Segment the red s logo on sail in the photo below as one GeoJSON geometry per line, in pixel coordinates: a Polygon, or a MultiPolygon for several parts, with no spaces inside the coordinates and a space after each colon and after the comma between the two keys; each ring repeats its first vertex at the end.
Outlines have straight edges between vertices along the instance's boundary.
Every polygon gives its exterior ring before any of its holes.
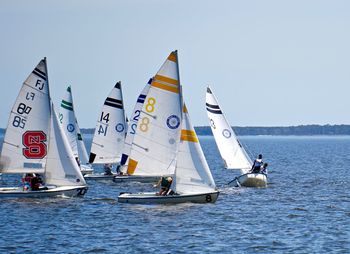
{"type": "Polygon", "coordinates": [[[26,158],[31,159],[41,159],[45,157],[47,153],[47,146],[44,142],[47,140],[46,135],[43,131],[27,131],[23,134],[22,138],[22,142],[25,147],[24,149],[23,147],[23,154],[26,158]]]}

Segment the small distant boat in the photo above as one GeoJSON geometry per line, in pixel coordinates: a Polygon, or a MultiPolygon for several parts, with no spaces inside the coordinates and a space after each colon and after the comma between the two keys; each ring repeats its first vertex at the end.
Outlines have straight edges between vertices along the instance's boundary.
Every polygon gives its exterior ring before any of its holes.
{"type": "Polygon", "coordinates": [[[59,115],[59,120],[62,127],[72,149],[73,153],[82,173],[85,174],[93,172],[93,168],[87,164],[87,155],[85,146],[82,139],[76,116],[75,116],[73,99],[72,95],[71,86],[68,86],[64,97],[61,102],[61,105],[59,115]]]}
{"type": "MultiPolygon", "coordinates": [[[[98,118],[92,143],[89,160],[89,164],[112,164],[118,166],[120,163],[122,150],[124,146],[126,130],[127,128],[123,102],[121,82],[119,80],[111,91],[105,101],[100,114],[98,118]]],[[[116,174],[114,173],[107,174],[103,173],[96,173],[92,174],[88,174],[84,175],[85,179],[92,180],[112,180],[116,174]]]]}
{"type": "Polygon", "coordinates": [[[26,190],[22,187],[6,187],[0,188],[0,198],[20,198],[39,198],[61,196],[66,196],[71,197],[84,195],[88,188],[84,179],[76,162],[72,151],[67,139],[60,125],[50,97],[46,62],[46,58],[41,60],[33,71],[24,82],[10,114],[0,158],[0,172],[4,174],[9,174],[13,173],[22,174],[28,173],[43,174],[45,185],[38,190],[26,190]]]}
{"type": "Polygon", "coordinates": [[[250,173],[253,163],[230,126],[223,112],[218,103],[217,99],[213,93],[211,88],[208,85],[206,95],[206,107],[211,129],[221,156],[224,162],[225,169],[237,169],[241,171],[241,175],[237,177],[232,181],[239,186],[252,187],[267,187],[267,175],[262,173],[250,173]]]}
{"type": "MultiPolygon", "coordinates": [[[[168,204],[188,202],[203,203],[213,203],[218,199],[219,192],[216,188],[215,183],[205,158],[194,129],[190,122],[187,110],[185,105],[182,106],[182,89],[179,81],[177,51],[173,51],[169,56],[166,65],[176,67],[176,71],[167,72],[173,74],[169,77],[158,76],[158,80],[162,80],[162,83],[151,83],[151,89],[153,87],[154,93],[158,92],[168,97],[173,96],[178,98],[174,102],[173,108],[179,107],[181,111],[178,115],[172,114],[167,117],[162,117],[163,123],[158,122],[159,126],[166,126],[170,130],[180,129],[180,135],[175,135],[168,140],[171,145],[168,149],[173,149],[172,153],[175,153],[174,164],[174,180],[171,187],[175,194],[163,196],[156,193],[121,193],[118,197],[118,202],[124,203],[141,204],[168,204]]],[[[154,104],[148,117],[155,119],[159,119],[157,114],[152,113],[162,109],[163,104],[154,104]]],[[[153,158],[154,159],[148,161],[148,167],[153,168],[159,167],[159,159],[153,158]]],[[[164,155],[159,150],[159,158],[164,155]]]]}

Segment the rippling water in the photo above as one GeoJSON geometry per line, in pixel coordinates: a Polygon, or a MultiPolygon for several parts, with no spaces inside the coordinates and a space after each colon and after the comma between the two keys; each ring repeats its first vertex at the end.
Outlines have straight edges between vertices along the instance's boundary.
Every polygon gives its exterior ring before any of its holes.
{"type": "MultiPolygon", "coordinates": [[[[212,137],[199,137],[215,180],[222,193],[215,204],[145,205],[117,204],[118,192],[147,190],[150,186],[138,184],[119,185],[107,182],[91,182],[89,190],[84,198],[67,199],[19,200],[14,199],[0,200],[1,219],[0,228],[0,253],[208,253],[212,252],[233,253],[350,253],[350,178],[348,172],[350,168],[350,137],[242,137],[242,141],[253,155],[263,153],[265,161],[269,162],[269,184],[267,189],[226,187],[226,183],[238,173],[224,169],[214,141],[212,137]]],[[[12,177],[5,176],[0,184],[3,185],[17,181],[12,177]]]]}

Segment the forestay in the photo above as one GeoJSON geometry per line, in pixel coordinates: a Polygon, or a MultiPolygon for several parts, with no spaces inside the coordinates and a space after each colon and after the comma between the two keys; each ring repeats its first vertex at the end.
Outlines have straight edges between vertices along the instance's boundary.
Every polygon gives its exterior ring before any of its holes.
{"type": "Polygon", "coordinates": [[[126,129],[125,115],[124,110],[122,93],[121,86],[121,82],[118,82],[114,87],[106,99],[97,122],[91,148],[90,154],[89,163],[116,163],[120,162],[122,150],[124,145],[126,129]]]}
{"type": "Polygon", "coordinates": [[[24,82],[17,98],[11,111],[5,135],[1,154],[0,165],[1,165],[0,172],[5,173],[19,173],[32,172],[36,173],[44,171],[45,160],[48,148],[49,130],[49,126],[50,108],[50,98],[47,77],[46,59],[42,59],[36,67],[24,82]]]}
{"type": "Polygon", "coordinates": [[[249,157],[233,131],[220,107],[218,102],[210,87],[208,85],[206,95],[206,107],[208,116],[210,123],[211,129],[221,156],[224,161],[226,168],[231,169],[240,169],[243,174],[249,172],[252,166],[251,158],[249,157]]]}
{"type": "Polygon", "coordinates": [[[51,131],[49,145],[49,149],[47,157],[47,161],[45,169],[45,180],[47,185],[68,186],[77,186],[86,185],[84,178],[81,173],[78,165],[72,152],[71,148],[65,135],[59,123],[52,104],[51,131]]]}
{"type": "Polygon", "coordinates": [[[179,194],[206,193],[216,191],[215,183],[204,155],[195,131],[190,121],[186,106],[184,104],[183,111],[183,120],[181,134],[181,140],[178,148],[176,168],[175,173],[175,185],[174,191],[179,194]]]}
{"type": "Polygon", "coordinates": [[[175,167],[175,161],[181,126],[181,109],[180,86],[177,52],[176,50],[170,54],[153,79],[141,110],[130,153],[127,172],[131,175],[143,175],[156,176],[173,174],[175,167]]]}
{"type": "Polygon", "coordinates": [[[70,86],[69,85],[64,96],[61,102],[59,117],[59,120],[64,132],[67,138],[74,155],[75,158],[78,158],[77,136],[76,119],[74,112],[73,100],[70,86]]]}
{"type": "Polygon", "coordinates": [[[148,93],[150,85],[152,81],[152,77],[147,84],[143,89],[141,93],[138,98],[131,116],[130,119],[126,136],[122,155],[121,162],[122,167],[123,165],[127,164],[129,155],[130,153],[132,143],[136,132],[137,124],[139,119],[143,104],[148,93]]]}

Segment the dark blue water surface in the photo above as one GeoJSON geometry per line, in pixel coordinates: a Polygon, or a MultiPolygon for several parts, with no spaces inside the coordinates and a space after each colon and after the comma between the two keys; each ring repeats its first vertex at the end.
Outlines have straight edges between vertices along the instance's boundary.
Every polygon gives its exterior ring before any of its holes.
{"type": "MultiPolygon", "coordinates": [[[[14,199],[0,200],[0,253],[214,253],[350,253],[350,197],[349,193],[350,181],[350,137],[242,137],[241,139],[253,156],[263,152],[265,161],[269,162],[269,185],[266,189],[229,187],[225,184],[238,173],[224,169],[214,141],[212,137],[199,137],[213,175],[221,194],[215,204],[143,205],[117,204],[118,192],[152,190],[152,186],[137,184],[117,184],[109,182],[90,182],[88,192],[84,198],[63,199],[63,198],[35,200],[25,199],[19,200],[14,199]]],[[[0,185],[19,183],[13,176],[3,176],[0,185]]]]}

